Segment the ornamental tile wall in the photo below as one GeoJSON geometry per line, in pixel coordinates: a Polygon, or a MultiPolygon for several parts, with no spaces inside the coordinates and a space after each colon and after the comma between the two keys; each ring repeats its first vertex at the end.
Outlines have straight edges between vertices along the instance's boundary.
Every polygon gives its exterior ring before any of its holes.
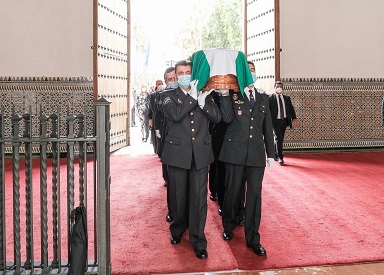
{"type": "MultiPolygon", "coordinates": [[[[13,113],[22,114],[29,112],[33,114],[32,121],[32,132],[34,136],[39,136],[39,114],[49,115],[58,112],[60,121],[60,134],[66,136],[66,116],[69,114],[84,114],[86,117],[86,132],[93,135],[94,127],[94,121],[93,82],[92,78],[78,77],[19,77],[0,77],[0,111],[5,117],[4,134],[9,137],[12,133],[11,124],[9,118],[13,113]]],[[[23,129],[23,124],[20,128],[23,129]]]]}
{"type": "Polygon", "coordinates": [[[290,96],[294,105],[298,119],[299,125],[291,130],[287,130],[285,138],[285,148],[290,149],[303,149],[367,147],[384,147],[384,130],[382,116],[381,105],[384,94],[384,79],[367,79],[349,78],[291,79],[283,79],[284,85],[284,93],[290,96]]]}

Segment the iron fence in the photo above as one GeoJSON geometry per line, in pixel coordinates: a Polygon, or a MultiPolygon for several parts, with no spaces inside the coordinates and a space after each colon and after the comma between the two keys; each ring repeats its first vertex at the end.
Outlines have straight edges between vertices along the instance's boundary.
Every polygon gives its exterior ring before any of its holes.
{"type": "Polygon", "coordinates": [[[95,103],[95,133],[87,133],[87,120],[84,114],[66,115],[66,135],[62,135],[60,129],[60,113],[44,114],[41,110],[38,119],[40,132],[38,136],[32,133],[32,112],[20,115],[13,112],[11,118],[0,114],[0,274],[67,274],[71,264],[69,260],[71,255],[70,242],[73,220],[71,214],[77,205],[85,208],[87,213],[88,257],[86,274],[111,274],[110,239],[110,161],[110,102],[102,98],[95,103]],[[5,135],[4,127],[10,123],[5,120],[11,120],[12,135],[5,135]],[[36,175],[38,169],[38,180],[36,175]],[[11,149],[11,154],[7,153],[11,149]]]}

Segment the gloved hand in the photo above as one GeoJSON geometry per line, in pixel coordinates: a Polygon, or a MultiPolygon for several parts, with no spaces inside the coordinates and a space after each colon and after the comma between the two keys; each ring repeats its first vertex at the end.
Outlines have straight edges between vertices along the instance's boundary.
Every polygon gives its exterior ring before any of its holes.
{"type": "Polygon", "coordinates": [[[161,130],[155,130],[156,136],[157,138],[161,138],[160,131],[161,130]]]}
{"type": "Polygon", "coordinates": [[[189,92],[189,95],[195,99],[196,101],[198,96],[197,93],[197,88],[198,80],[194,80],[190,82],[190,86],[191,88],[189,92]]]}
{"type": "Polygon", "coordinates": [[[200,93],[197,100],[198,100],[198,104],[202,110],[204,107],[206,98],[213,90],[214,89],[209,90],[211,91],[201,92],[200,93]]]}
{"type": "Polygon", "coordinates": [[[274,163],[274,158],[267,158],[267,163],[268,167],[273,167],[274,163]]]}
{"type": "Polygon", "coordinates": [[[222,89],[220,90],[214,90],[221,96],[229,96],[229,90],[227,89],[223,89],[225,90],[222,89]]]}

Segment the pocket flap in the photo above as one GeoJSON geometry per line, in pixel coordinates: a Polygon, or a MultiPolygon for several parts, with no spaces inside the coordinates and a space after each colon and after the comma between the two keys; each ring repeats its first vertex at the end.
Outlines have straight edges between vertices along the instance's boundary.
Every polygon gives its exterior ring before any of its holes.
{"type": "Polygon", "coordinates": [[[166,142],[171,144],[180,145],[180,138],[171,136],[168,135],[165,140],[166,142]]]}

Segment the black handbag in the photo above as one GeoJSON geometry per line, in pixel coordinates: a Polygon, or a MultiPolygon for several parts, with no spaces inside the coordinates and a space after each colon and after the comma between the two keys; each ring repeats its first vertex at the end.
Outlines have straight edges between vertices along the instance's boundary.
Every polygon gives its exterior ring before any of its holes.
{"type": "Polygon", "coordinates": [[[83,275],[87,270],[88,241],[87,230],[87,223],[86,210],[84,206],[80,206],[71,211],[71,221],[74,222],[72,229],[70,241],[70,264],[69,275],[83,275]]]}

